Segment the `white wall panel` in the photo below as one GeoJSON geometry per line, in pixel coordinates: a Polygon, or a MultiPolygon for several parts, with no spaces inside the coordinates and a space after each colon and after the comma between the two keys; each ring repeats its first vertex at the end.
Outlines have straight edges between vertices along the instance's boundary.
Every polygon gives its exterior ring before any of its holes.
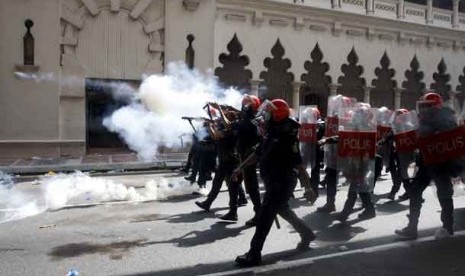
{"type": "Polygon", "coordinates": [[[79,33],[79,42],[76,51],[78,58],[85,68],[88,77],[99,78],[126,79],[140,79],[146,64],[150,57],[148,50],[149,38],[144,32],[142,23],[140,21],[129,19],[127,10],[114,13],[108,10],[103,10],[98,16],[94,17],[88,16],[85,21],[85,25],[79,33]]]}

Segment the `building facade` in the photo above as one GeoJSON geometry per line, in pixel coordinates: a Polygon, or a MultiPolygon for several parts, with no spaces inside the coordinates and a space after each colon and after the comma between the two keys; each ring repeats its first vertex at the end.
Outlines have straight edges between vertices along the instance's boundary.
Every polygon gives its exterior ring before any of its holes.
{"type": "Polygon", "coordinates": [[[332,94],[342,93],[377,106],[414,108],[415,100],[427,89],[434,90],[453,102],[458,110],[465,97],[465,12],[462,1],[400,0],[110,0],[0,0],[0,156],[9,157],[83,155],[94,145],[98,144],[98,129],[92,132],[100,104],[110,101],[95,84],[126,83],[136,88],[145,74],[162,73],[166,64],[173,61],[186,61],[190,66],[205,72],[212,69],[225,86],[232,85],[261,96],[271,98],[282,97],[296,107],[301,104],[318,104],[325,111],[327,97],[332,94]]]}

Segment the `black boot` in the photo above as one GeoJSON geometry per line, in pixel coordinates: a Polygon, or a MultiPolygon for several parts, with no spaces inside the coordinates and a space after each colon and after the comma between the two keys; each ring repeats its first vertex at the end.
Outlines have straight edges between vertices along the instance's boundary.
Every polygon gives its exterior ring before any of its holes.
{"type": "Polygon", "coordinates": [[[302,251],[306,250],[310,248],[310,243],[314,240],[316,239],[316,235],[312,232],[310,232],[305,235],[303,235],[301,236],[301,240],[298,244],[296,248],[298,251],[302,251]]]}
{"type": "Polygon", "coordinates": [[[365,209],[363,212],[358,215],[358,218],[361,220],[367,220],[376,217],[376,213],[374,208],[368,208],[370,209],[365,209]]]}
{"type": "Polygon", "coordinates": [[[219,219],[223,220],[224,221],[237,222],[238,219],[237,212],[233,211],[230,210],[229,212],[224,215],[219,217],[219,219]]]}
{"type": "Polygon", "coordinates": [[[370,219],[376,217],[376,214],[373,203],[372,204],[370,193],[359,193],[360,197],[362,201],[362,204],[364,208],[364,211],[358,215],[358,218],[362,220],[365,220],[370,219]]]}
{"type": "Polygon", "coordinates": [[[418,218],[410,214],[406,217],[410,220],[406,228],[400,229],[395,230],[395,234],[399,235],[402,239],[406,240],[410,240],[417,239],[418,235],[417,227],[418,223],[418,218]]]}
{"type": "Polygon", "coordinates": [[[191,176],[184,177],[184,179],[189,181],[191,184],[195,182],[196,181],[195,177],[191,175],[191,176]]]}
{"type": "Polygon", "coordinates": [[[203,202],[196,201],[195,204],[202,209],[208,212],[210,211],[210,204],[206,201],[201,201],[203,202]]]}
{"type": "Polygon", "coordinates": [[[409,224],[408,226],[402,229],[399,229],[395,230],[395,234],[397,234],[401,238],[405,240],[412,240],[417,239],[418,235],[417,231],[417,227],[413,226],[409,224]]]}
{"type": "Polygon", "coordinates": [[[249,252],[243,255],[237,256],[235,261],[237,265],[237,266],[244,267],[258,266],[261,262],[261,256],[256,254],[252,254],[249,252]]]}
{"type": "Polygon", "coordinates": [[[321,207],[319,207],[317,208],[317,212],[322,213],[330,213],[335,211],[335,206],[334,202],[327,202],[326,204],[321,207]]]}
{"type": "Polygon", "coordinates": [[[257,215],[253,215],[255,216],[245,222],[246,225],[252,227],[256,226],[257,222],[257,215]]]}
{"type": "Polygon", "coordinates": [[[439,199],[440,204],[442,209],[441,212],[441,220],[443,224],[443,228],[447,230],[450,235],[454,235],[453,226],[454,222],[453,213],[454,208],[453,203],[453,199],[451,198],[447,198],[449,199],[439,199]]]}
{"type": "Polygon", "coordinates": [[[342,211],[338,214],[337,213],[336,219],[342,223],[345,223],[349,215],[351,214],[357,198],[357,194],[358,193],[349,191],[348,196],[344,205],[344,207],[342,211]]]}
{"type": "Polygon", "coordinates": [[[396,200],[395,199],[395,197],[396,193],[394,193],[391,191],[388,196],[387,198],[392,201],[396,200]]]}
{"type": "Polygon", "coordinates": [[[410,198],[408,193],[406,191],[405,193],[399,196],[398,198],[400,201],[404,201],[409,199],[410,198]]]}

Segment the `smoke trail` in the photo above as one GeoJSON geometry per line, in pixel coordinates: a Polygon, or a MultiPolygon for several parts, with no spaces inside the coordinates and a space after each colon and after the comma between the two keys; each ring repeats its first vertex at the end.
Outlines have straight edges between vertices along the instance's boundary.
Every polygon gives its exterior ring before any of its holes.
{"type": "Polygon", "coordinates": [[[179,136],[191,130],[187,122],[180,119],[183,116],[205,116],[206,114],[203,108],[207,102],[219,102],[239,108],[242,96],[237,90],[231,89],[226,90],[221,89],[212,75],[205,76],[194,70],[189,70],[184,63],[169,63],[166,75],[151,75],[144,80],[139,89],[136,99],[130,105],[120,108],[109,117],[105,118],[103,124],[111,131],[119,133],[131,149],[137,151],[139,157],[145,160],[151,160],[156,158],[158,146],[179,147],[179,136]]]}
{"type": "Polygon", "coordinates": [[[89,204],[113,201],[131,201],[131,202],[166,199],[166,198],[182,194],[191,194],[194,190],[192,185],[186,181],[170,182],[165,178],[159,177],[149,181],[145,185],[144,189],[136,190],[135,187],[128,187],[121,183],[117,183],[108,179],[96,177],[91,177],[87,174],[80,172],[76,172],[69,175],[63,174],[59,174],[42,179],[42,189],[47,209],[54,210],[62,208],[71,204],[89,204]]]}
{"type": "MultiPolygon", "coordinates": [[[[57,210],[69,206],[87,204],[96,204],[115,201],[138,202],[157,200],[163,200],[175,196],[190,194],[195,190],[195,186],[184,180],[177,180],[158,177],[146,182],[144,187],[138,189],[124,185],[102,177],[91,177],[87,174],[80,172],[76,172],[68,175],[64,174],[58,174],[51,176],[45,176],[40,179],[41,189],[39,194],[22,190],[17,186],[0,185],[0,223],[21,219],[39,214],[47,210],[57,210]]],[[[7,179],[11,179],[11,177],[0,172],[0,181],[7,179]]]]}
{"type": "Polygon", "coordinates": [[[22,191],[21,191],[19,187],[15,186],[13,180],[11,176],[0,172],[0,223],[7,221],[15,220],[35,215],[44,211],[44,208],[39,206],[40,205],[37,200],[33,196],[29,195],[22,191]]]}
{"type": "Polygon", "coordinates": [[[10,175],[6,174],[1,171],[0,172],[0,187],[4,187],[9,188],[14,184],[13,179],[10,175]]]}

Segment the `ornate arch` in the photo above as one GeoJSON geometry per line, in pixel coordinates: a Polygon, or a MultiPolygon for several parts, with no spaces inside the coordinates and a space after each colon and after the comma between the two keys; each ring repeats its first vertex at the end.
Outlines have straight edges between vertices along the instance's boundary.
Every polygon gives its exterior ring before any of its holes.
{"type": "Polygon", "coordinates": [[[260,96],[269,99],[281,98],[288,102],[289,104],[292,103],[292,96],[293,88],[292,83],[294,79],[294,75],[287,70],[291,67],[291,62],[289,58],[284,58],[285,50],[278,38],[274,46],[272,47],[271,52],[273,57],[267,57],[264,61],[264,65],[267,70],[260,73],[260,78],[264,80],[262,84],[266,91],[265,95],[258,95],[260,96]]]}
{"type": "Polygon", "coordinates": [[[245,91],[250,91],[251,85],[250,81],[252,78],[252,74],[251,70],[245,68],[250,64],[249,56],[245,55],[241,55],[243,48],[241,43],[238,38],[236,33],[228,44],[227,48],[230,54],[222,53],[219,56],[219,62],[224,66],[215,68],[215,74],[219,79],[222,84],[226,86],[233,86],[245,91]]]}
{"type": "Polygon", "coordinates": [[[330,91],[331,77],[327,73],[329,70],[329,64],[326,62],[322,62],[323,58],[323,54],[317,42],[310,55],[312,60],[310,62],[309,60],[305,61],[304,66],[307,72],[301,75],[301,80],[304,84],[300,92],[300,103],[304,105],[317,104],[324,117],[326,115],[327,101],[330,91]]]}
{"type": "Polygon", "coordinates": [[[451,90],[451,85],[449,84],[450,78],[450,74],[446,74],[447,68],[444,58],[442,58],[437,67],[438,71],[433,74],[434,83],[431,83],[430,88],[442,96],[443,99],[447,101],[450,98],[449,93],[451,90]]]}
{"type": "Polygon", "coordinates": [[[371,82],[374,87],[371,91],[370,98],[370,102],[371,106],[376,107],[380,107],[385,106],[393,110],[395,103],[395,89],[397,86],[397,82],[392,79],[395,74],[395,70],[390,68],[390,59],[385,51],[380,61],[381,67],[375,68],[375,75],[378,77],[371,82]]]}
{"type": "MultiPolygon", "coordinates": [[[[157,73],[162,72],[164,45],[164,26],[163,1],[153,0],[105,0],[101,1],[91,0],[62,0],[61,5],[61,34],[60,45],[62,55],[67,55],[76,56],[78,47],[83,47],[82,43],[82,39],[78,39],[80,34],[88,25],[87,23],[100,17],[110,15],[113,17],[117,16],[119,18],[114,20],[129,20],[140,25],[144,35],[147,37],[147,45],[144,46],[149,62],[145,61],[144,73],[157,73]]],[[[77,61],[85,68],[88,68],[81,58],[77,57],[77,61]]]]}
{"type": "MultiPolygon", "coordinates": [[[[59,101],[59,139],[73,141],[72,151],[77,155],[83,154],[86,149],[86,121],[85,78],[94,76],[90,75],[85,63],[78,57],[77,49],[82,46],[83,40],[79,39],[84,28],[88,27],[86,23],[96,20],[103,16],[118,16],[119,20],[128,20],[124,26],[128,26],[134,23],[138,24],[139,31],[144,34],[146,43],[143,48],[144,54],[150,58],[144,61],[143,68],[136,79],[140,79],[142,74],[162,72],[163,68],[164,38],[164,0],[61,0],[60,5],[61,10],[60,17],[60,52],[61,77],[59,101]]],[[[129,77],[116,73],[114,78],[125,79],[134,79],[134,77],[129,77]]]]}
{"type": "Polygon", "coordinates": [[[354,48],[352,48],[347,58],[348,63],[341,66],[341,70],[344,75],[339,77],[337,82],[341,85],[338,89],[338,93],[346,96],[355,98],[359,101],[364,101],[364,88],[366,83],[365,79],[361,76],[364,70],[362,65],[357,65],[359,60],[358,56],[354,48]]]}
{"type": "Polygon", "coordinates": [[[401,94],[401,107],[406,109],[412,110],[416,108],[416,102],[422,95],[425,88],[425,84],[422,80],[424,76],[423,72],[419,70],[420,64],[415,54],[411,61],[410,66],[410,70],[405,70],[405,75],[406,81],[402,81],[402,86],[404,90],[401,94]]]}

